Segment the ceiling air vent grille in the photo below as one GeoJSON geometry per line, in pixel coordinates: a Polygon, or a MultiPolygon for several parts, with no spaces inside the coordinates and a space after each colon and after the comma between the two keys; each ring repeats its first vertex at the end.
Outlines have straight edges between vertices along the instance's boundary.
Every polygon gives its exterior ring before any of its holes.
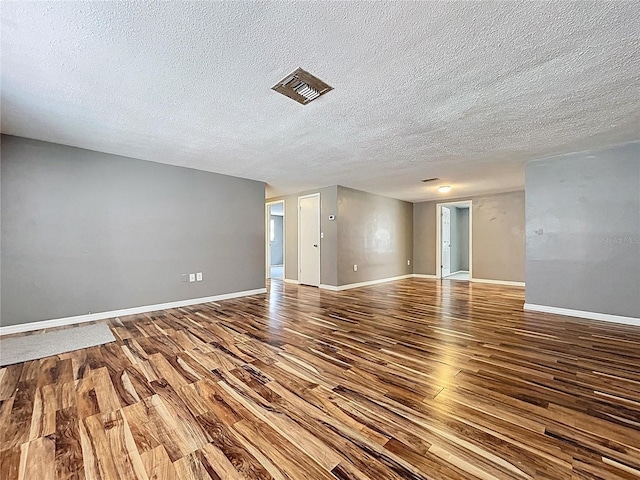
{"type": "Polygon", "coordinates": [[[440,180],[439,178],[435,177],[431,178],[429,178],[421,180],[423,183],[426,183],[435,181],[440,180]]]}
{"type": "Polygon", "coordinates": [[[272,89],[304,105],[307,104],[333,89],[328,85],[319,79],[300,68],[299,68],[272,87],[272,89]]]}

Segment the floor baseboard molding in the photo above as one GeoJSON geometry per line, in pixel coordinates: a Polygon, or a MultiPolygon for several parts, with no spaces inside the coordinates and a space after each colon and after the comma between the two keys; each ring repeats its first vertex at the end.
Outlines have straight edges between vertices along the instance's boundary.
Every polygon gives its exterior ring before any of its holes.
{"type": "Polygon", "coordinates": [[[355,283],[342,285],[338,286],[327,285],[321,284],[320,288],[329,290],[334,291],[341,291],[356,288],[374,285],[402,279],[412,278],[415,274],[408,274],[404,275],[374,280],[355,283]]]}
{"type": "Polygon", "coordinates": [[[285,283],[296,284],[296,285],[300,283],[298,282],[300,281],[292,279],[284,278],[284,281],[285,283]]]}
{"type": "Polygon", "coordinates": [[[618,323],[629,325],[640,326],[640,318],[622,316],[595,312],[583,311],[571,309],[526,303],[524,305],[524,311],[531,311],[555,314],[582,318],[592,320],[597,320],[609,322],[618,323]]]}
{"type": "Polygon", "coordinates": [[[175,308],[200,304],[253,295],[266,293],[266,288],[257,289],[205,297],[171,302],[159,304],[142,306],[123,309],[62,318],[39,321],[16,325],[0,326],[0,336],[37,330],[77,324],[94,321],[161,310],[175,308]]]}
{"type": "Polygon", "coordinates": [[[487,279],[475,278],[471,278],[470,280],[471,282],[482,283],[501,285],[512,286],[519,286],[523,287],[525,286],[525,282],[510,281],[499,280],[487,279]]]}
{"type": "MultiPolygon", "coordinates": [[[[349,289],[363,287],[408,278],[439,279],[436,275],[430,274],[408,274],[395,277],[391,277],[375,280],[337,286],[321,284],[319,288],[334,291],[341,291],[349,289]]],[[[482,279],[474,278],[470,281],[482,283],[511,286],[525,286],[525,282],[504,281],[500,280],[482,279]]],[[[299,282],[289,280],[292,283],[297,283],[299,282]]],[[[458,273],[467,272],[465,271],[460,271],[458,273]]]]}

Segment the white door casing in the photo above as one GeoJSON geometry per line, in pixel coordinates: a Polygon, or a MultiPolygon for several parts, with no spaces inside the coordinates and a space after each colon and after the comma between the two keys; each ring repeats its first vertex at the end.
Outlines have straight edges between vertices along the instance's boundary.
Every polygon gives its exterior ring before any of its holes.
{"type": "Polygon", "coordinates": [[[298,202],[299,207],[298,211],[299,217],[298,228],[299,250],[299,283],[307,285],[320,286],[320,193],[315,194],[299,197],[298,202]]]}
{"type": "Polygon", "coordinates": [[[265,240],[266,244],[265,267],[265,273],[266,279],[270,279],[271,251],[271,244],[269,236],[269,231],[270,223],[269,225],[270,215],[271,204],[265,204],[265,240]]]}
{"type": "Polygon", "coordinates": [[[444,277],[450,275],[450,266],[451,260],[450,255],[451,251],[450,236],[450,208],[442,206],[442,221],[442,251],[441,276],[444,277]]]}

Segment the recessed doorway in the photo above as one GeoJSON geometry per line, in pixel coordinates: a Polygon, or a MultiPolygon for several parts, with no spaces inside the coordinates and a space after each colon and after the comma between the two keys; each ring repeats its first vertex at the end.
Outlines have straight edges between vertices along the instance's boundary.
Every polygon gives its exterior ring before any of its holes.
{"type": "Polygon", "coordinates": [[[452,280],[471,280],[472,276],[472,201],[466,201],[437,204],[437,244],[436,267],[437,277],[452,280]]]}
{"type": "Polygon", "coordinates": [[[284,280],[285,246],[285,215],[284,200],[270,203],[266,205],[266,278],[271,279],[280,280],[284,280]]]}

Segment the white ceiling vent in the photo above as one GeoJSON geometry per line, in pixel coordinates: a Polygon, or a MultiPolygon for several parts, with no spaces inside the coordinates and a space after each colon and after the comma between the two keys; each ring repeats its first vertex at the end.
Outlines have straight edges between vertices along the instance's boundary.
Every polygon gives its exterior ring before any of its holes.
{"type": "Polygon", "coordinates": [[[300,68],[298,69],[271,88],[272,89],[304,105],[307,104],[333,89],[328,85],[319,79],[300,68]]]}

